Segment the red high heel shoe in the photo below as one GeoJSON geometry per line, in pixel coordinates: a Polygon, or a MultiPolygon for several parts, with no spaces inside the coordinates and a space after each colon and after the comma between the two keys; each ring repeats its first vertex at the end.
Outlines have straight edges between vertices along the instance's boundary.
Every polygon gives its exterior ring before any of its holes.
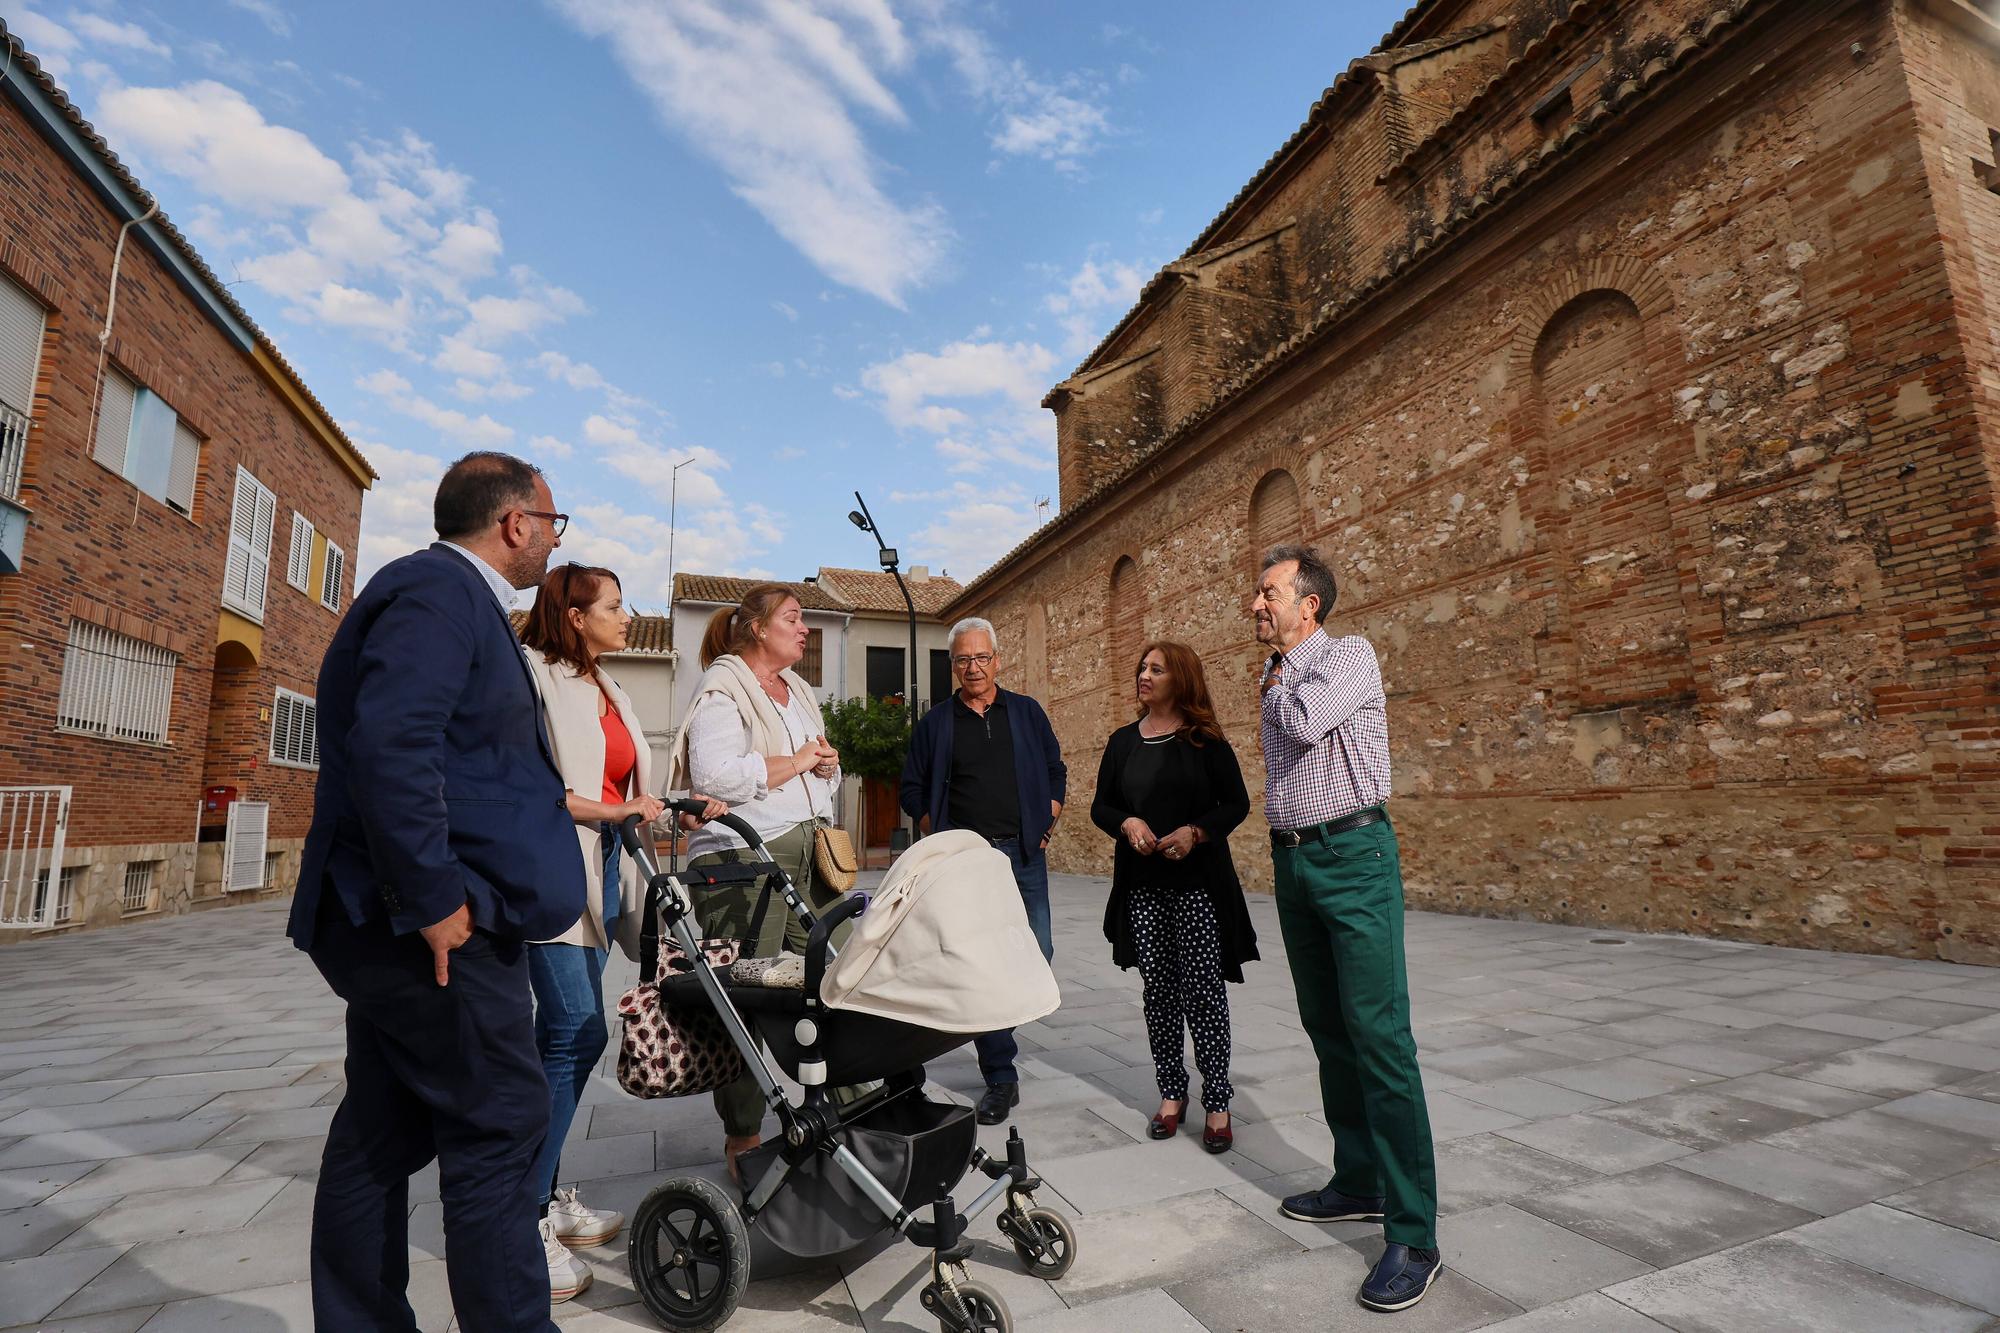
{"type": "Polygon", "coordinates": [[[1182,1112],[1157,1114],[1149,1121],[1148,1132],[1149,1138],[1155,1140],[1171,1139],[1177,1134],[1180,1122],[1187,1103],[1181,1100],[1182,1112]]]}
{"type": "Polygon", "coordinates": [[[1202,1146],[1209,1153],[1218,1154],[1229,1150],[1233,1145],[1233,1130],[1230,1123],[1226,1122],[1221,1128],[1208,1127],[1205,1123],[1202,1135],[1202,1146]]]}

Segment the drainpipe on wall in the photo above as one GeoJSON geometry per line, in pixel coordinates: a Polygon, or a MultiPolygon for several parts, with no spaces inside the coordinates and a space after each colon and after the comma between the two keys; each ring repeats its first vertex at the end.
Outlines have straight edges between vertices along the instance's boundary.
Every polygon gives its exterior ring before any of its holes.
{"type": "MultiPolygon", "coordinates": [[[[101,391],[109,341],[115,320],[116,303],[123,251],[131,229],[152,219],[160,211],[156,198],[149,205],[145,213],[122,224],[118,233],[108,287],[105,322],[99,336],[99,347],[90,418],[86,436],[86,446],[95,451],[95,429],[101,401],[101,391]]],[[[135,491],[133,525],[137,524],[139,511],[139,493],[135,491]]]]}

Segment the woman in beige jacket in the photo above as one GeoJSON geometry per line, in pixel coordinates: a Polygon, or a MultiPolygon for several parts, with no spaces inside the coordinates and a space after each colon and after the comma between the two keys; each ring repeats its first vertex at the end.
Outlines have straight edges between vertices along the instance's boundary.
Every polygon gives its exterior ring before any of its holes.
{"type": "MultiPolygon", "coordinates": [[[[630,620],[618,579],[611,570],[571,563],[550,571],[521,632],[552,746],[565,786],[586,876],[587,904],[583,915],[563,936],[529,945],[529,975],[535,998],[536,1036],[551,1094],[551,1124],[533,1181],[545,1208],[543,1230],[553,1293],[574,1293],[589,1283],[589,1269],[566,1248],[604,1244],[622,1229],[623,1215],[583,1205],[576,1188],[555,1192],[560,1153],[590,1074],[609,1043],[602,996],[603,971],[612,940],[636,959],[643,912],[644,881],[636,865],[621,855],[617,827],[634,814],[651,823],[661,815],[664,803],[654,794],[650,751],[628,695],[599,666],[600,656],[625,648],[630,620]]],[[[714,801],[711,814],[727,808],[714,801]]]]}

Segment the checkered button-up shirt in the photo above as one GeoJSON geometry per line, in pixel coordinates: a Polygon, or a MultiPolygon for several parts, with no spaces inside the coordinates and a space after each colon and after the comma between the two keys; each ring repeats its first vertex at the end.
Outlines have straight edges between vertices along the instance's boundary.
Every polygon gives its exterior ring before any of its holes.
{"type": "Polygon", "coordinates": [[[1279,675],[1262,696],[1260,731],[1266,769],[1265,799],[1267,820],[1274,829],[1294,829],[1322,823],[1385,802],[1391,792],[1385,692],[1373,645],[1359,636],[1333,638],[1317,628],[1306,640],[1267,663],[1265,680],[1276,667],[1279,675]]]}

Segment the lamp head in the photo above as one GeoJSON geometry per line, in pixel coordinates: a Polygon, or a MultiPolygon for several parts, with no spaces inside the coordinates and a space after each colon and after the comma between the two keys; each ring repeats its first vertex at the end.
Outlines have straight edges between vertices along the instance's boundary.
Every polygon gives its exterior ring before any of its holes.
{"type": "Polygon", "coordinates": [[[866,517],[859,510],[849,512],[847,517],[852,524],[863,531],[868,531],[870,526],[866,517]]]}
{"type": "Polygon", "coordinates": [[[880,548],[878,555],[880,567],[886,570],[892,570],[898,565],[898,553],[896,548],[880,548]]]}

